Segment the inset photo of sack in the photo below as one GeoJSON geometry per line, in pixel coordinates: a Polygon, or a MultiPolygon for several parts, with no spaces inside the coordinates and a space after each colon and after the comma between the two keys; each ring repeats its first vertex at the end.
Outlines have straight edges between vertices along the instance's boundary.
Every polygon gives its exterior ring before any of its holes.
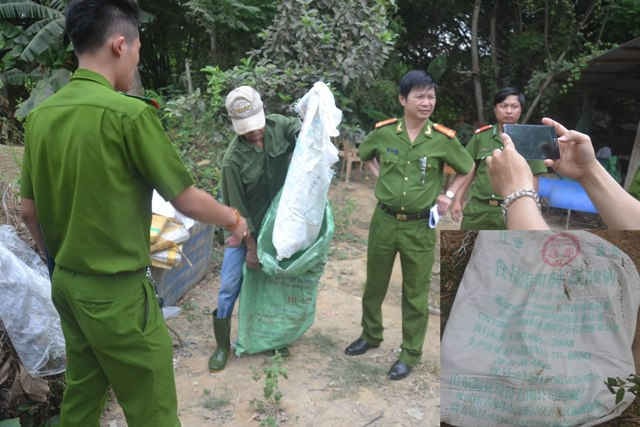
{"type": "Polygon", "coordinates": [[[441,350],[441,422],[461,427],[518,426],[594,426],[619,417],[634,400],[633,383],[640,354],[637,332],[638,309],[640,305],[640,277],[636,266],[640,259],[640,233],[598,231],[604,238],[587,231],[483,231],[476,233],[443,233],[441,254],[443,327],[441,350]]]}

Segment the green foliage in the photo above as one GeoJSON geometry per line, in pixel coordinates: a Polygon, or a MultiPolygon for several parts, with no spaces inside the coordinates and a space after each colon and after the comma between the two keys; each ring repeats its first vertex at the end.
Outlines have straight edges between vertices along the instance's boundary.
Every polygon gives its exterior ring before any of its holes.
{"type": "Polygon", "coordinates": [[[629,392],[636,396],[640,393],[640,376],[635,374],[631,374],[625,379],[618,377],[608,377],[605,384],[610,392],[615,395],[615,401],[616,405],[620,403],[624,398],[626,392],[629,392]]]}
{"type": "Polygon", "coordinates": [[[58,0],[52,0],[46,1],[41,4],[32,1],[26,0],[0,3],[0,17],[9,20],[15,20],[32,22],[29,26],[24,29],[24,35],[29,41],[24,47],[20,55],[20,59],[27,62],[34,62],[43,53],[54,48],[62,49],[62,36],[64,32],[64,14],[65,2],[58,0]]]}
{"type": "Polygon", "coordinates": [[[194,19],[208,32],[213,32],[219,27],[226,29],[247,31],[251,28],[244,21],[250,19],[261,12],[260,8],[238,0],[189,0],[184,3],[188,10],[188,14],[194,19]]]}
{"type": "Polygon", "coordinates": [[[545,61],[546,69],[542,70],[533,70],[525,91],[528,98],[533,99],[542,89],[543,83],[551,76],[552,82],[547,89],[547,93],[542,99],[539,109],[539,114],[541,116],[552,112],[552,105],[571,90],[580,79],[582,72],[587,66],[590,60],[602,54],[613,46],[610,45],[585,43],[584,47],[585,51],[576,55],[572,59],[550,60],[545,61]]]}
{"type": "Polygon", "coordinates": [[[316,81],[321,80],[332,86],[336,90],[347,93],[348,88],[359,81],[373,81],[389,56],[397,36],[389,27],[388,12],[395,10],[395,2],[391,0],[381,0],[365,3],[355,0],[285,0],[280,3],[274,23],[260,34],[264,41],[263,46],[251,54],[257,61],[257,67],[263,67],[264,73],[271,74],[264,79],[276,87],[268,87],[278,104],[286,104],[299,97],[316,81]]]}
{"type": "Polygon", "coordinates": [[[227,145],[235,135],[232,131],[225,115],[221,114],[221,111],[210,108],[206,99],[197,88],[191,95],[182,95],[169,99],[162,108],[161,112],[163,122],[170,138],[174,142],[183,161],[195,180],[197,186],[206,190],[215,196],[218,192],[221,175],[222,158],[227,145]]]}
{"type": "Polygon", "coordinates": [[[263,395],[264,399],[255,399],[251,402],[254,408],[258,413],[261,419],[260,426],[279,426],[279,415],[282,411],[280,404],[283,395],[279,387],[279,377],[287,379],[287,370],[283,366],[283,359],[280,353],[276,351],[274,356],[270,357],[270,364],[263,368],[262,373],[254,369],[252,378],[257,382],[264,377],[263,395]]]}
{"type": "Polygon", "coordinates": [[[447,68],[447,55],[440,55],[432,60],[427,68],[427,72],[432,76],[435,81],[439,81],[445,72],[447,68]]]}
{"type": "Polygon", "coordinates": [[[18,105],[15,116],[18,120],[23,120],[27,117],[28,113],[43,101],[54,93],[68,82],[72,73],[65,69],[56,69],[54,70],[46,70],[45,75],[39,79],[31,91],[28,99],[18,105]]]}
{"type": "Polygon", "coordinates": [[[210,389],[205,388],[203,392],[202,401],[202,406],[207,409],[214,411],[218,410],[229,405],[230,401],[229,397],[225,396],[220,397],[213,394],[210,389]]]}

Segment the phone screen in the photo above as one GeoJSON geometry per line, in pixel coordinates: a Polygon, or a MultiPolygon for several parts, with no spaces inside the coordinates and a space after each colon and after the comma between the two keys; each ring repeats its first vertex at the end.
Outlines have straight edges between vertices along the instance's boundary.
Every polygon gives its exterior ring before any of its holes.
{"type": "Polygon", "coordinates": [[[506,124],[503,126],[505,134],[508,134],[514,143],[517,150],[525,159],[530,160],[559,159],[560,155],[555,130],[552,126],[542,125],[532,125],[506,124]]]}

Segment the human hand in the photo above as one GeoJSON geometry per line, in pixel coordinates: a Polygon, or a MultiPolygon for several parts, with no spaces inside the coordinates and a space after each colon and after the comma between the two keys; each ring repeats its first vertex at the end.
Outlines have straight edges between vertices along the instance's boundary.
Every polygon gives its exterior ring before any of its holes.
{"type": "Polygon", "coordinates": [[[240,247],[242,244],[242,240],[241,240],[236,237],[232,235],[225,240],[225,245],[229,247],[240,247]]]}
{"type": "Polygon", "coordinates": [[[259,259],[257,255],[257,244],[254,237],[250,234],[246,239],[247,250],[245,258],[246,264],[248,268],[256,270],[260,268],[260,264],[259,259]]]}
{"type": "Polygon", "coordinates": [[[486,158],[490,179],[494,192],[504,197],[516,191],[523,189],[534,189],[534,179],[530,168],[524,157],[517,152],[511,138],[506,134],[502,132],[501,136],[504,146],[503,150],[498,149],[494,150],[492,155],[486,158]]]}
{"type": "Polygon", "coordinates": [[[580,180],[589,174],[598,163],[592,143],[588,135],[573,130],[569,130],[559,123],[549,118],[542,118],[542,124],[553,126],[558,137],[558,143],[560,154],[560,158],[556,160],[546,159],[544,162],[546,166],[551,167],[560,174],[569,178],[580,180]]]}
{"type": "Polygon", "coordinates": [[[235,247],[239,246],[242,242],[249,234],[248,226],[245,217],[239,216],[236,224],[232,228],[228,229],[231,234],[230,238],[226,240],[230,246],[235,247]]]}
{"type": "Polygon", "coordinates": [[[463,209],[462,203],[458,200],[457,199],[452,202],[451,207],[451,215],[452,219],[456,222],[460,221],[462,217],[463,209]]]}
{"type": "Polygon", "coordinates": [[[447,195],[441,194],[437,197],[436,203],[438,207],[438,212],[441,216],[446,214],[452,202],[453,201],[446,196],[447,195]]]}

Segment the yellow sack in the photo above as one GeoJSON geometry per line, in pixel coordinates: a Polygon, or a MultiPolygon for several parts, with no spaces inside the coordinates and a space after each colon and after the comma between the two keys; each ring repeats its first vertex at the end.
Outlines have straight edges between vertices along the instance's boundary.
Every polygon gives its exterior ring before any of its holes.
{"type": "Polygon", "coordinates": [[[157,240],[166,224],[168,220],[168,218],[164,216],[156,214],[153,214],[151,223],[150,232],[150,243],[153,244],[157,240]]]}
{"type": "Polygon", "coordinates": [[[175,266],[179,264],[182,260],[182,245],[177,245],[170,248],[157,252],[151,254],[152,266],[165,269],[170,269],[175,266]]]}
{"type": "Polygon", "coordinates": [[[185,242],[189,239],[190,235],[188,230],[181,224],[176,222],[172,219],[167,219],[166,223],[160,234],[151,245],[150,252],[153,253],[164,250],[185,242]]]}

